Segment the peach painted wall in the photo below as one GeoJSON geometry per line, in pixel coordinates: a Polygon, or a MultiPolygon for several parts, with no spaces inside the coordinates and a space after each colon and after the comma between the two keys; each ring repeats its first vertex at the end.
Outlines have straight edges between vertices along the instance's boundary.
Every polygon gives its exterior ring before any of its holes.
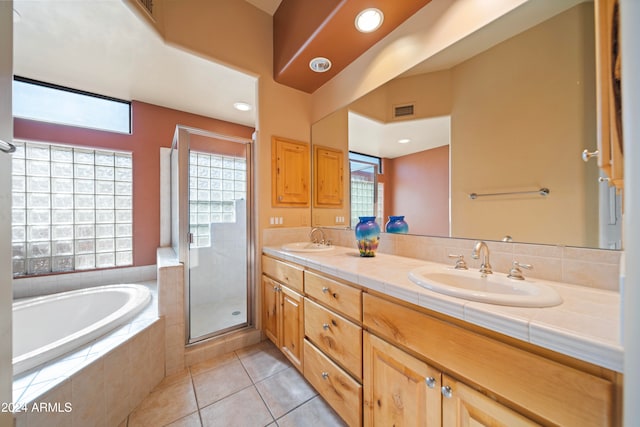
{"type": "Polygon", "coordinates": [[[392,215],[404,215],[409,227],[409,233],[414,234],[444,236],[449,236],[449,146],[448,145],[392,159],[387,159],[387,169],[385,173],[385,221],[392,215]]]}
{"type": "Polygon", "coordinates": [[[253,132],[252,128],[141,102],[132,101],[133,133],[129,135],[20,119],[14,119],[14,138],[21,139],[127,151],[133,152],[133,253],[135,266],[152,265],[156,263],[156,251],[160,244],[160,147],[171,147],[176,124],[179,124],[216,132],[222,134],[250,139],[253,132]]]}

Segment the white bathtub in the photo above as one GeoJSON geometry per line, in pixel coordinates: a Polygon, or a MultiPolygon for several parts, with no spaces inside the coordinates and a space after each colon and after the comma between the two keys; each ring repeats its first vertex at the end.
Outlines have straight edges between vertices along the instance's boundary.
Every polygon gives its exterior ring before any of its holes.
{"type": "Polygon", "coordinates": [[[147,288],[141,285],[124,284],[103,286],[49,295],[13,303],[13,375],[18,374],[51,360],[95,339],[132,319],[137,314],[151,301],[151,293],[147,288]]]}

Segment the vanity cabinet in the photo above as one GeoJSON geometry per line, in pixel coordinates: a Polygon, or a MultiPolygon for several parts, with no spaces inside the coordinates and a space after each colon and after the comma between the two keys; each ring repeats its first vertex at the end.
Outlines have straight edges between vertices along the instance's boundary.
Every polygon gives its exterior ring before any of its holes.
{"type": "Polygon", "coordinates": [[[302,371],[306,379],[350,426],[377,426],[400,425],[425,426],[497,425],[512,426],[554,425],[569,426],[620,426],[621,375],[608,370],[393,298],[293,264],[263,256],[264,314],[264,331],[302,371]],[[293,301],[288,303],[286,295],[294,295],[293,301]]]}
{"type": "Polygon", "coordinates": [[[307,270],[304,273],[305,296],[305,307],[304,376],[343,419],[351,426],[360,426],[362,422],[362,290],[307,270]]]}
{"type": "Polygon", "coordinates": [[[442,404],[442,426],[494,426],[527,427],[539,426],[541,425],[525,417],[459,381],[447,375],[443,375],[442,404]]]}
{"type": "Polygon", "coordinates": [[[364,367],[364,426],[439,426],[441,422],[441,372],[426,363],[373,335],[365,332],[363,361],[364,367]]]}
{"type": "MultiPolygon", "coordinates": [[[[439,368],[443,373],[441,386],[450,386],[453,402],[443,402],[443,425],[466,425],[445,422],[459,416],[489,420],[493,417],[510,417],[523,421],[511,425],[535,425],[535,421],[545,425],[582,426],[616,426],[614,378],[608,378],[602,369],[563,357],[558,360],[546,357],[547,350],[529,351],[510,344],[516,340],[497,340],[487,331],[481,332],[444,320],[395,302],[365,293],[363,297],[363,325],[369,332],[439,368]],[[466,405],[473,412],[467,415],[460,404],[466,405]],[[462,386],[451,378],[464,382],[467,386],[462,386]],[[479,409],[475,407],[476,402],[484,403],[479,409]]],[[[365,391],[370,389],[369,380],[376,384],[382,378],[378,372],[365,369],[364,382],[365,391]]],[[[365,354],[371,351],[365,344],[365,354]]],[[[370,401],[372,395],[364,393],[370,401]]]]}
{"type": "Polygon", "coordinates": [[[273,136],[272,141],[272,205],[278,207],[308,207],[310,199],[310,189],[309,185],[310,175],[310,161],[309,144],[302,142],[273,136]]]}
{"type": "Polygon", "coordinates": [[[263,327],[265,334],[283,353],[299,371],[303,372],[304,308],[304,302],[302,293],[303,281],[302,269],[287,263],[263,256],[262,297],[263,327]]]}

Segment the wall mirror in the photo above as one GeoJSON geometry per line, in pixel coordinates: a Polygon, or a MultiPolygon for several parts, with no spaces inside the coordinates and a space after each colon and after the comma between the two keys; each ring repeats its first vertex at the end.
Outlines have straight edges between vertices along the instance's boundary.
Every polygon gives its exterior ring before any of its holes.
{"type": "MultiPolygon", "coordinates": [[[[612,249],[620,249],[621,204],[619,195],[602,178],[595,162],[585,163],[580,156],[584,149],[595,150],[597,137],[594,8],[593,2],[585,1],[573,5],[543,22],[532,22],[520,31],[496,44],[472,51],[474,40],[462,40],[464,46],[453,46],[312,125],[312,144],[331,145],[350,151],[381,158],[381,168],[368,185],[375,212],[382,227],[390,215],[404,215],[412,234],[492,240],[508,238],[518,242],[612,249]],[[464,55],[452,55],[448,50],[466,51],[464,55]]],[[[346,202],[344,211],[312,208],[313,226],[350,226],[357,214],[365,186],[349,182],[349,164],[345,162],[346,202]],[[335,221],[345,216],[345,224],[335,221]]],[[[484,28],[473,35],[481,46],[484,28]]],[[[352,172],[350,180],[361,179],[359,172],[352,172]]]]}

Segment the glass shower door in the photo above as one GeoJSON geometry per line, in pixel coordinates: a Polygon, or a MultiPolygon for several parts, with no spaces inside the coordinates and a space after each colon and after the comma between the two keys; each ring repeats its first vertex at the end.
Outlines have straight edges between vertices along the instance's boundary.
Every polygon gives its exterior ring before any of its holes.
{"type": "Polygon", "coordinates": [[[192,341],[247,324],[247,184],[247,161],[244,153],[230,152],[213,144],[207,146],[207,150],[189,150],[189,263],[190,337],[192,341]]]}

